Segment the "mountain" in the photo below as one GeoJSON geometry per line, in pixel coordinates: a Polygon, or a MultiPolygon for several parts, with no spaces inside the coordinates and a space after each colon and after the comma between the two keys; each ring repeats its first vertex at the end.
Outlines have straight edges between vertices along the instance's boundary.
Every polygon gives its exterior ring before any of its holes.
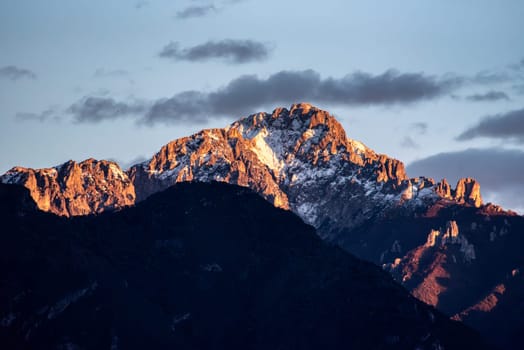
{"type": "MultiPolygon", "coordinates": [[[[140,201],[179,182],[225,182],[251,188],[276,207],[291,210],[307,223],[315,227],[320,237],[386,269],[414,295],[444,312],[485,332],[496,322],[495,315],[523,304],[522,298],[512,297],[496,305],[511,305],[497,311],[498,306],[481,313],[473,311],[501,285],[518,285],[511,290],[519,290],[522,280],[508,277],[514,269],[522,269],[522,217],[491,204],[483,204],[479,183],[472,178],[460,179],[454,189],[444,180],[438,182],[426,177],[408,178],[402,162],[375,152],[360,142],[348,138],[341,124],[330,114],[311,105],[302,103],[293,105],[290,109],[278,108],[271,113],[258,113],[239,120],[222,129],[210,129],[170,142],[150,159],[123,172],[113,162],[111,168],[121,175],[108,178],[100,171],[96,182],[107,186],[80,186],[64,190],[56,184],[55,198],[64,198],[65,205],[46,200],[41,205],[40,194],[50,191],[45,181],[30,181],[32,174],[50,171],[14,168],[0,178],[0,182],[19,184],[29,188],[40,209],[67,216],[119,209],[140,201]],[[69,209],[74,198],[91,198],[91,204],[82,208],[97,208],[80,212],[69,209]],[[120,188],[129,190],[127,195],[115,194],[120,188]]],[[[509,324],[504,336],[487,332],[498,345],[511,340],[510,334],[518,334],[524,319],[524,313],[516,313],[517,322],[509,324]]],[[[70,175],[66,172],[56,178],[56,183],[66,183],[70,175]]]]}
{"type": "Polygon", "coordinates": [[[67,216],[84,215],[101,212],[105,210],[114,210],[135,204],[135,190],[133,184],[128,177],[115,162],[101,160],[88,159],[82,162],[69,161],[54,168],[38,169],[15,167],[1,177],[0,182],[22,185],[30,190],[30,194],[40,210],[47,211],[60,215],[67,216]]]}
{"type": "Polygon", "coordinates": [[[2,348],[55,349],[168,349],[282,349],[355,348],[378,349],[439,349],[488,348],[476,333],[412,297],[383,270],[322,241],[311,226],[305,224],[291,212],[275,208],[249,189],[224,184],[185,183],[151,196],[134,207],[96,216],[65,218],[36,211],[27,190],[14,185],[0,185],[0,216],[4,229],[0,234],[0,344],[2,348]]]}

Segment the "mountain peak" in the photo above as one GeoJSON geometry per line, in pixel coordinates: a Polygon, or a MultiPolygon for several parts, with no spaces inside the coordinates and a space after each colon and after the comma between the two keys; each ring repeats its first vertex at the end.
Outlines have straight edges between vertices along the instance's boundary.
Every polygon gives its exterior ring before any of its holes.
{"type": "Polygon", "coordinates": [[[0,182],[20,184],[29,189],[31,195],[39,209],[66,216],[83,215],[97,213],[109,209],[116,209],[135,204],[135,189],[127,175],[115,162],[90,158],[80,162],[70,160],[55,167],[49,168],[37,169],[14,167],[0,178],[0,182]]]}
{"type": "Polygon", "coordinates": [[[388,208],[406,204],[412,206],[425,205],[440,198],[476,206],[482,205],[478,184],[472,179],[464,179],[453,191],[446,181],[438,184],[422,179],[408,179],[403,163],[386,155],[378,154],[360,142],[349,138],[340,122],[329,113],[308,103],[295,103],[288,108],[278,107],[272,113],[260,112],[243,118],[222,129],[209,129],[173,141],[165,145],[149,160],[135,165],[125,172],[114,162],[90,158],[81,162],[69,161],[53,168],[39,169],[14,168],[0,178],[1,182],[19,184],[29,188],[40,209],[63,215],[79,215],[99,212],[108,209],[118,209],[142,200],[179,182],[190,181],[208,182],[215,181],[225,182],[252,188],[275,206],[294,211],[308,223],[318,227],[324,222],[331,222],[333,226],[350,227],[388,208]]]}

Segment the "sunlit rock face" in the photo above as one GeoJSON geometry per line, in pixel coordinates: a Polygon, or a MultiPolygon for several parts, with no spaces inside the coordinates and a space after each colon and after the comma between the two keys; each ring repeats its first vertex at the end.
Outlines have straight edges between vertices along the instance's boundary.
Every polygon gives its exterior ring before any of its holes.
{"type": "Polygon", "coordinates": [[[389,210],[401,207],[409,211],[432,204],[442,198],[475,206],[469,182],[464,183],[459,191],[451,189],[447,183],[442,184],[428,178],[408,179],[402,162],[384,155],[378,154],[358,141],[348,138],[341,124],[327,112],[305,103],[292,105],[290,109],[278,108],[271,113],[258,113],[242,119],[223,129],[211,129],[202,131],[189,137],[178,139],[166,145],[148,161],[133,166],[128,173],[136,188],[137,200],[141,200],[178,182],[187,181],[220,181],[252,188],[275,206],[292,210],[306,222],[316,227],[323,238],[334,241],[339,239],[337,232],[343,229],[357,226],[373,217],[385,215],[389,210]],[[443,186],[448,186],[449,195],[438,190],[443,186]]]}
{"type": "Polygon", "coordinates": [[[450,186],[444,178],[437,187],[436,192],[440,197],[448,199],[453,200],[459,203],[466,203],[472,205],[476,207],[480,207],[483,203],[482,198],[480,191],[480,185],[475,179],[471,178],[462,178],[457,182],[456,189],[452,190],[450,186]]]}
{"type": "Polygon", "coordinates": [[[116,210],[135,203],[135,191],[132,182],[116,163],[108,161],[100,161],[89,159],[78,163],[73,161],[69,161],[53,168],[41,169],[34,169],[18,167],[13,168],[0,178],[1,183],[18,184],[29,189],[31,196],[40,210],[51,212],[58,215],[67,216],[73,216],[99,213],[105,210],[116,210]]]}
{"type": "Polygon", "coordinates": [[[279,108],[271,113],[259,113],[240,120],[223,129],[205,130],[189,137],[176,140],[166,145],[150,160],[131,168],[129,174],[135,185],[138,201],[179,181],[222,181],[252,188],[276,206],[294,211],[306,222],[318,227],[327,222],[340,226],[353,225],[364,219],[367,212],[386,207],[400,200],[400,194],[409,184],[402,162],[383,155],[379,155],[359,142],[348,138],[340,123],[328,113],[308,104],[296,104],[289,109],[279,108]]]}
{"type": "Polygon", "coordinates": [[[338,240],[337,231],[357,226],[373,217],[382,216],[389,210],[401,207],[409,211],[429,205],[442,198],[459,203],[478,206],[482,203],[478,184],[472,179],[460,180],[455,191],[445,181],[437,184],[431,179],[423,178],[408,179],[403,163],[385,155],[378,154],[358,141],[349,139],[340,123],[327,112],[306,103],[293,104],[290,109],[278,108],[271,113],[258,113],[236,121],[226,128],[204,130],[191,136],[178,139],[167,144],[149,160],[134,166],[124,173],[114,162],[89,160],[79,163],[71,161],[55,168],[39,169],[14,168],[0,178],[3,183],[20,184],[28,188],[40,209],[62,215],[82,215],[118,209],[142,200],[179,182],[192,181],[206,182],[215,181],[225,182],[251,188],[275,206],[294,211],[306,222],[316,227],[321,236],[332,241],[338,240]]]}

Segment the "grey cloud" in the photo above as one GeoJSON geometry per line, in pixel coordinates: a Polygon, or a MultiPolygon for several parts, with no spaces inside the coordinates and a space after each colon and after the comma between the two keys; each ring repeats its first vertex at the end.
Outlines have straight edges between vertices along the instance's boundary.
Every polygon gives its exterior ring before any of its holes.
{"type": "Polygon", "coordinates": [[[500,91],[488,91],[488,92],[481,94],[473,94],[466,97],[467,100],[475,102],[493,101],[504,100],[510,100],[509,96],[504,92],[500,91]]]}
{"type": "Polygon", "coordinates": [[[482,71],[467,79],[472,84],[484,85],[488,85],[508,82],[513,81],[518,79],[518,77],[511,73],[506,71],[482,71]]]}
{"type": "Polygon", "coordinates": [[[420,134],[424,134],[426,133],[428,128],[428,124],[424,122],[417,122],[411,124],[411,128],[415,131],[420,134]]]}
{"type": "Polygon", "coordinates": [[[414,149],[419,148],[419,145],[409,136],[405,136],[401,142],[400,143],[401,146],[405,148],[409,148],[414,149]]]}
{"type": "Polygon", "coordinates": [[[111,98],[101,97],[85,97],[68,108],[67,112],[72,115],[74,120],[78,122],[99,122],[105,120],[112,120],[127,116],[135,115],[135,116],[145,112],[147,108],[145,104],[138,102],[118,102],[111,98]]]}
{"type": "Polygon", "coordinates": [[[515,71],[519,71],[524,70],[524,58],[517,63],[512,64],[508,67],[511,67],[509,68],[515,71]]]}
{"type": "Polygon", "coordinates": [[[245,0],[224,0],[220,1],[216,1],[212,2],[206,1],[208,3],[205,5],[196,5],[190,6],[178,12],[175,17],[179,19],[185,19],[197,17],[202,17],[214,13],[218,12],[228,7],[239,3],[247,1],[245,0]]]}
{"type": "Polygon", "coordinates": [[[190,6],[176,13],[176,18],[181,19],[185,19],[197,17],[202,17],[207,15],[213,12],[217,12],[219,10],[213,5],[205,5],[203,6],[190,6]]]}
{"type": "Polygon", "coordinates": [[[349,74],[340,78],[323,78],[313,70],[304,71],[282,71],[274,74],[263,80],[254,75],[245,75],[233,80],[223,87],[211,92],[185,91],[168,98],[159,99],[150,103],[117,101],[106,97],[86,97],[71,106],[67,112],[73,115],[74,120],[81,122],[95,122],[122,117],[133,117],[140,123],[152,125],[159,122],[166,123],[202,123],[212,118],[221,117],[237,117],[260,110],[261,108],[304,101],[342,106],[352,106],[408,104],[440,97],[459,87],[454,79],[444,79],[426,75],[422,73],[402,73],[392,70],[376,75],[359,72],[349,74]]]}
{"type": "Polygon", "coordinates": [[[383,105],[406,104],[432,99],[442,96],[458,87],[455,79],[448,80],[425,75],[421,73],[401,73],[391,70],[379,75],[375,75],[359,72],[347,75],[341,78],[323,78],[316,72],[312,70],[304,71],[282,71],[274,74],[265,79],[261,79],[254,75],[245,75],[233,80],[225,86],[213,92],[205,93],[190,91],[177,94],[170,98],[157,101],[146,115],[145,122],[152,123],[160,121],[166,122],[181,120],[190,120],[194,118],[207,118],[215,116],[236,116],[256,111],[258,108],[280,104],[288,104],[299,101],[307,101],[315,103],[325,103],[333,105],[383,105]]]}
{"type": "Polygon", "coordinates": [[[15,118],[17,121],[24,122],[28,121],[28,122],[32,121],[45,122],[51,120],[57,122],[63,119],[59,115],[58,108],[57,106],[53,106],[39,113],[22,112],[16,113],[15,118]]]}
{"type": "Polygon", "coordinates": [[[254,61],[261,61],[267,59],[271,50],[266,44],[251,40],[237,40],[227,39],[220,41],[211,41],[195,46],[181,49],[178,42],[171,42],[163,48],[159,55],[161,58],[167,58],[178,61],[183,61],[199,62],[214,59],[220,59],[230,63],[246,63],[254,61]]]}
{"type": "Polygon", "coordinates": [[[105,70],[107,69],[102,68],[98,68],[93,74],[93,76],[97,78],[118,77],[124,77],[129,75],[129,72],[125,70],[121,69],[105,70]]]}
{"type": "Polygon", "coordinates": [[[509,139],[520,143],[524,143],[524,109],[509,111],[509,112],[483,118],[478,124],[466,130],[457,137],[457,140],[461,141],[470,140],[476,138],[483,137],[506,140],[509,139]]]}
{"type": "Polygon", "coordinates": [[[438,180],[445,178],[451,183],[455,183],[460,177],[474,177],[480,182],[482,194],[485,200],[497,200],[496,204],[501,204],[507,208],[524,208],[524,178],[522,174],[524,170],[524,152],[517,150],[495,149],[468,149],[462,151],[437,154],[411,163],[407,167],[407,171],[410,176],[419,176],[423,175],[432,177],[438,180]]]}
{"type": "Polygon", "coordinates": [[[135,3],[134,7],[137,9],[141,9],[149,5],[149,1],[141,0],[140,0],[136,2],[135,3]]]}
{"type": "Polygon", "coordinates": [[[33,80],[37,78],[36,74],[30,70],[22,68],[21,68],[11,65],[7,66],[5,66],[0,68],[0,78],[3,78],[8,79],[14,81],[21,79],[27,78],[28,79],[33,79],[33,80]]]}

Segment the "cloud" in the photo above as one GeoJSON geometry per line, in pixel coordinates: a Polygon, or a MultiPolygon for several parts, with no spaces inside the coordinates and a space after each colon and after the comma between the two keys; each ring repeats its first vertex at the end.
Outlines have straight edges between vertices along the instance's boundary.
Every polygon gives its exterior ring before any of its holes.
{"type": "MultiPolygon", "coordinates": [[[[77,122],[98,122],[127,116],[135,118],[139,123],[152,125],[156,123],[203,123],[212,118],[221,117],[237,117],[255,112],[265,107],[272,107],[304,101],[342,106],[355,106],[408,104],[437,98],[447,94],[459,86],[456,79],[440,78],[419,73],[401,73],[392,69],[377,75],[360,72],[349,74],[340,78],[323,78],[313,70],[303,71],[282,71],[263,79],[255,75],[244,75],[231,81],[225,86],[210,92],[186,91],[178,93],[169,98],[164,98],[146,103],[137,101],[125,102],[106,97],[85,97],[71,106],[67,111],[77,122]]],[[[418,127],[423,128],[422,124],[418,127]]]]}
{"type": "Polygon", "coordinates": [[[486,117],[481,120],[478,124],[466,130],[455,139],[461,141],[469,140],[482,137],[505,140],[509,140],[520,143],[524,143],[524,107],[523,109],[515,110],[504,113],[486,117]]]}
{"type": "Polygon", "coordinates": [[[27,79],[31,79],[33,80],[37,78],[36,74],[30,70],[22,68],[17,67],[12,65],[8,65],[10,66],[5,66],[0,68],[0,79],[3,78],[15,81],[26,78],[27,79]]]}
{"type": "Polygon", "coordinates": [[[178,19],[186,19],[198,17],[203,17],[210,14],[219,12],[226,8],[239,3],[247,1],[245,0],[223,0],[219,1],[209,2],[205,5],[195,5],[189,6],[180,11],[177,12],[175,16],[178,19]]]}
{"type": "Polygon", "coordinates": [[[94,77],[97,78],[119,77],[124,77],[129,75],[129,72],[125,70],[119,69],[107,70],[103,68],[98,68],[93,74],[94,77]]]}
{"type": "Polygon", "coordinates": [[[508,67],[511,67],[509,68],[515,71],[524,71],[524,58],[517,63],[512,64],[508,67]]]}
{"type": "Polygon", "coordinates": [[[437,154],[411,163],[407,167],[407,171],[410,176],[430,176],[438,180],[445,178],[452,183],[456,183],[460,177],[474,177],[480,182],[483,196],[485,201],[496,200],[495,204],[500,204],[507,208],[518,210],[524,209],[524,178],[522,174],[524,170],[524,152],[517,150],[495,149],[469,149],[461,151],[437,154]]]}
{"type": "Polygon", "coordinates": [[[16,113],[15,118],[17,121],[24,122],[36,121],[40,122],[53,121],[58,122],[62,119],[59,115],[59,111],[58,106],[52,106],[40,113],[34,113],[22,112],[16,113]]]}
{"type": "Polygon", "coordinates": [[[143,0],[138,0],[140,1],[136,1],[134,5],[135,9],[137,9],[138,10],[143,8],[149,5],[149,1],[143,0]]]}
{"type": "Polygon", "coordinates": [[[401,141],[400,145],[405,148],[409,148],[414,149],[419,148],[419,145],[409,136],[405,136],[403,140],[401,141]]]}
{"type": "Polygon", "coordinates": [[[428,128],[428,124],[424,122],[415,122],[417,123],[413,123],[410,125],[413,130],[418,133],[422,135],[426,133],[428,128]]]}
{"type": "Polygon", "coordinates": [[[202,17],[214,12],[216,12],[219,10],[213,5],[204,5],[202,6],[190,6],[182,10],[177,12],[175,17],[179,19],[185,19],[198,17],[202,17]]]}
{"type": "Polygon", "coordinates": [[[179,119],[188,120],[195,117],[206,118],[217,116],[236,116],[254,112],[259,108],[302,101],[344,106],[365,105],[383,105],[406,104],[432,99],[445,95],[457,87],[456,80],[441,79],[419,73],[400,73],[391,69],[382,74],[376,75],[360,72],[352,73],[340,78],[323,78],[313,70],[303,71],[282,71],[274,74],[265,79],[261,79],[255,75],[245,75],[233,80],[223,87],[208,93],[189,91],[177,94],[170,98],[156,101],[144,120],[149,123],[175,121],[179,119]]]}
{"type": "Polygon", "coordinates": [[[76,122],[98,122],[106,120],[112,120],[123,117],[133,115],[138,115],[145,112],[147,108],[146,104],[135,101],[129,102],[118,102],[111,98],[105,97],[84,97],[84,98],[70,106],[66,111],[71,114],[76,122]]]}
{"type": "Polygon", "coordinates": [[[483,94],[475,94],[467,96],[466,99],[470,101],[477,102],[491,101],[504,100],[510,100],[509,96],[505,93],[501,91],[489,91],[483,94]]]}
{"type": "Polygon", "coordinates": [[[251,40],[237,40],[227,39],[220,41],[209,41],[205,43],[191,47],[181,49],[178,42],[171,42],[163,48],[159,55],[161,57],[171,59],[177,61],[183,61],[200,62],[215,59],[220,59],[230,63],[238,64],[264,60],[268,58],[270,52],[270,48],[266,44],[251,40]]]}
{"type": "Polygon", "coordinates": [[[504,71],[500,70],[501,71],[482,71],[467,79],[470,83],[474,84],[483,85],[489,85],[510,82],[516,80],[518,80],[518,76],[515,75],[511,72],[504,71]]]}

